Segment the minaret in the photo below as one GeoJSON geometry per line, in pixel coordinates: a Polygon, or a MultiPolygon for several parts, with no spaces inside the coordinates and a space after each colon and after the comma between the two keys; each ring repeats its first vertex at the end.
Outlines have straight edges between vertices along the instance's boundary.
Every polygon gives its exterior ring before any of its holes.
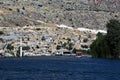
{"type": "Polygon", "coordinates": [[[23,55],[22,52],[22,37],[20,40],[20,57],[24,56],[23,55]]]}
{"type": "Polygon", "coordinates": [[[14,55],[16,58],[16,53],[15,48],[14,46],[14,55]]]}

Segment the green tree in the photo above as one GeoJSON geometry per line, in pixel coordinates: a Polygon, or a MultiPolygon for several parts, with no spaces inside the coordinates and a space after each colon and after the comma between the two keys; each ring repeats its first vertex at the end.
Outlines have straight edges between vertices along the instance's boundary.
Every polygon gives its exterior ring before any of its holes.
{"type": "Polygon", "coordinates": [[[107,58],[119,58],[120,52],[120,34],[119,36],[120,32],[120,22],[117,20],[112,19],[112,20],[109,21],[106,26],[107,28],[107,34],[105,35],[103,35],[100,33],[97,34],[97,38],[92,44],[90,47],[89,53],[90,52],[94,57],[107,58]]]}
{"type": "Polygon", "coordinates": [[[90,47],[90,53],[94,56],[92,57],[104,58],[108,57],[108,56],[110,52],[110,50],[108,44],[106,40],[106,35],[105,37],[102,33],[98,33],[97,35],[97,39],[94,41],[90,47]]]}
{"type": "Polygon", "coordinates": [[[28,46],[23,46],[22,49],[25,50],[29,50],[31,48],[28,46]]]}
{"type": "Polygon", "coordinates": [[[16,56],[19,57],[20,57],[20,48],[19,46],[17,52],[16,56]]]}
{"type": "Polygon", "coordinates": [[[8,44],[7,47],[8,50],[14,50],[14,46],[13,46],[10,44],[8,44]]]}
{"type": "Polygon", "coordinates": [[[107,40],[109,44],[110,48],[111,54],[114,58],[118,58],[119,57],[120,49],[120,22],[117,20],[112,19],[112,21],[111,19],[107,25],[107,40]]]}

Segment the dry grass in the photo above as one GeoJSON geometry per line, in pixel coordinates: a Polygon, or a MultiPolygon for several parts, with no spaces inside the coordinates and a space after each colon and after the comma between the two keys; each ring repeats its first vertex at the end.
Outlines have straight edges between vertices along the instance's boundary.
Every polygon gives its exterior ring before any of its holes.
{"type": "Polygon", "coordinates": [[[26,6],[25,9],[26,11],[35,12],[36,10],[34,7],[30,6],[26,6]]]}
{"type": "Polygon", "coordinates": [[[0,10],[0,14],[4,14],[4,11],[2,10],[0,10]]]}

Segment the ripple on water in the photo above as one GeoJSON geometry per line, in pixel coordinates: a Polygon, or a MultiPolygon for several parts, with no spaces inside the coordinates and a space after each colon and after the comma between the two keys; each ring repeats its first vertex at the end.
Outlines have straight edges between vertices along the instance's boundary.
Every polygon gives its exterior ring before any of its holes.
{"type": "Polygon", "coordinates": [[[23,59],[16,58],[12,58],[0,59],[0,80],[119,80],[120,78],[120,71],[119,67],[120,65],[120,61],[118,60],[114,60],[96,59],[91,58],[87,59],[83,58],[85,59],[79,58],[69,58],[61,57],[63,58],[57,57],[39,57],[35,58],[35,57],[33,58],[21,58],[23,59]]]}

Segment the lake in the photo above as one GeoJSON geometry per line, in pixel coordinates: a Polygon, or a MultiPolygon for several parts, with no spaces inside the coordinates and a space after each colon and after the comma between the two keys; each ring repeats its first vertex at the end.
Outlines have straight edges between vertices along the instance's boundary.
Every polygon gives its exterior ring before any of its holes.
{"type": "Polygon", "coordinates": [[[101,59],[89,58],[85,58],[67,57],[25,57],[23,58],[0,58],[0,80],[120,80],[120,60],[101,59]]]}

